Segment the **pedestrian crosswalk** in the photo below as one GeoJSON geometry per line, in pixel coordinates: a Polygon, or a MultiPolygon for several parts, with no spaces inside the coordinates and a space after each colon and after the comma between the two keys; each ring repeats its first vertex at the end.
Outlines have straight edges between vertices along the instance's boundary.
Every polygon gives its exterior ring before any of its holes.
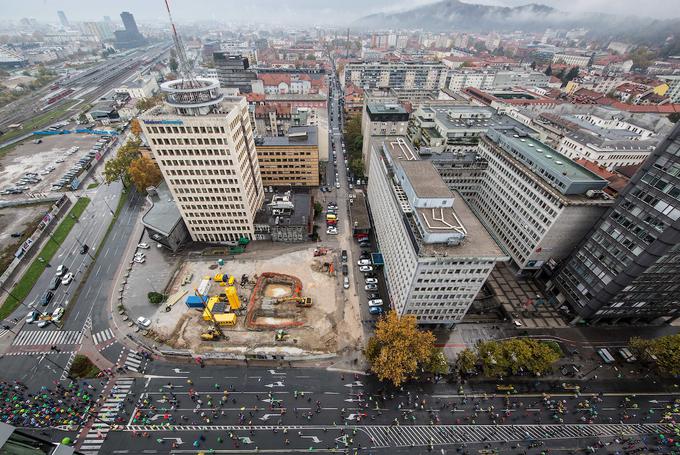
{"type": "Polygon", "coordinates": [[[141,372],[143,359],[141,355],[130,351],[128,354],[124,364],[124,366],[127,370],[137,372],[141,372]]]}
{"type": "Polygon", "coordinates": [[[106,341],[114,337],[114,335],[110,328],[106,328],[108,329],[101,331],[94,334],[92,338],[94,342],[95,346],[106,341]]]}
{"type": "Polygon", "coordinates": [[[18,346],[39,345],[47,345],[80,344],[82,340],[82,331],[40,330],[24,330],[12,341],[12,345],[18,346]]]}
{"type": "Polygon", "coordinates": [[[0,329],[0,338],[2,337],[8,333],[10,333],[10,330],[4,329],[0,329]]]}
{"type": "Polygon", "coordinates": [[[119,378],[116,381],[104,403],[98,411],[94,422],[91,427],[81,433],[80,437],[83,441],[80,446],[79,453],[86,455],[96,455],[103,444],[117,415],[120,413],[124,406],[125,400],[134,382],[134,378],[119,378]]]}
{"type": "Polygon", "coordinates": [[[564,425],[435,425],[429,426],[415,425],[386,426],[382,425],[370,426],[358,426],[357,429],[367,434],[371,441],[373,447],[403,447],[433,445],[445,445],[455,443],[472,443],[484,441],[492,442],[531,440],[560,439],[578,439],[586,437],[602,437],[622,435],[640,435],[653,433],[657,431],[669,431],[670,426],[662,424],[598,424],[592,425],[566,424],[564,425]]]}

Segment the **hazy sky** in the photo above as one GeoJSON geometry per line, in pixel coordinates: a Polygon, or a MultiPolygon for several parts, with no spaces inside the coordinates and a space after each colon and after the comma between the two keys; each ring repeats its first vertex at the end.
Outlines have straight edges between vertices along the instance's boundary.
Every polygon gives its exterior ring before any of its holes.
{"type": "MultiPolygon", "coordinates": [[[[170,0],[172,10],[177,22],[210,19],[242,23],[257,22],[320,25],[342,25],[369,13],[391,10],[401,10],[418,5],[432,2],[432,0],[170,0]]],[[[68,18],[76,21],[89,20],[100,20],[102,16],[108,15],[117,20],[120,12],[126,10],[132,12],[141,22],[148,21],[166,20],[163,0],[0,0],[2,7],[0,18],[17,19],[24,17],[31,17],[41,20],[57,22],[56,10],[64,10],[68,18]]],[[[532,2],[547,4],[564,11],[596,11],[634,15],[638,14],[661,18],[680,17],[680,0],[574,0],[464,0],[470,3],[481,3],[513,6],[532,2]]]]}

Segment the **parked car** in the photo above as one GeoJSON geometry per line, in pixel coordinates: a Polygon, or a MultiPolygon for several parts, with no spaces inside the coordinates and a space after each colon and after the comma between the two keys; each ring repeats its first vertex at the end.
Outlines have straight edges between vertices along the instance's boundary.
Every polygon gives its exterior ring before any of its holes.
{"type": "Polygon", "coordinates": [[[350,285],[350,282],[348,276],[345,276],[343,279],[343,285],[344,289],[349,289],[350,285]]]}
{"type": "Polygon", "coordinates": [[[372,306],[374,307],[369,307],[369,313],[373,315],[380,315],[384,313],[383,307],[381,306],[372,306]]]}
{"type": "Polygon", "coordinates": [[[16,232],[11,234],[11,237],[17,238],[22,236],[24,234],[21,232],[16,232]]]}
{"type": "Polygon", "coordinates": [[[380,299],[375,299],[373,300],[369,300],[368,303],[369,307],[383,306],[383,301],[380,299]]]}
{"type": "Polygon", "coordinates": [[[151,247],[146,243],[141,243],[137,245],[137,248],[145,249],[149,249],[151,247]]]}
{"type": "Polygon", "coordinates": [[[380,295],[376,293],[369,293],[367,296],[369,300],[380,299],[380,295]]]}
{"type": "Polygon", "coordinates": [[[367,284],[364,289],[367,291],[377,291],[378,289],[377,285],[375,284],[367,284]]]}
{"type": "Polygon", "coordinates": [[[75,275],[71,272],[68,272],[67,274],[63,276],[62,281],[61,280],[62,285],[68,285],[73,280],[74,276],[75,275]]]}
{"type": "Polygon", "coordinates": [[[348,268],[347,264],[343,264],[342,267],[342,272],[344,276],[347,276],[348,274],[348,268]]]}
{"type": "Polygon", "coordinates": [[[41,297],[39,303],[43,306],[47,306],[54,296],[54,293],[51,291],[46,291],[41,297]]]}
{"type": "Polygon", "coordinates": [[[347,251],[348,250],[342,250],[341,255],[341,261],[344,263],[346,263],[348,258],[347,251]]]}
{"type": "Polygon", "coordinates": [[[371,260],[370,259],[366,259],[362,258],[357,263],[358,266],[366,266],[371,264],[371,260]]]}
{"type": "Polygon", "coordinates": [[[137,318],[136,323],[139,327],[144,328],[148,328],[151,324],[151,320],[150,320],[147,318],[141,316],[137,318]]]}
{"type": "Polygon", "coordinates": [[[372,266],[368,265],[363,265],[365,266],[360,266],[359,269],[362,272],[372,272],[373,270],[372,266]]]}
{"type": "Polygon", "coordinates": [[[377,284],[378,282],[379,281],[375,278],[365,278],[365,284],[377,284]]]}

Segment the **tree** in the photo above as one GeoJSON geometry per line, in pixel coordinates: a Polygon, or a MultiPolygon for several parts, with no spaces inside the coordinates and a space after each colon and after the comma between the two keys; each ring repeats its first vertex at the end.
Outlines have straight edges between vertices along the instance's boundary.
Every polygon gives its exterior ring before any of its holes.
{"type": "Polygon", "coordinates": [[[376,326],[375,335],[370,338],[364,351],[366,357],[371,365],[371,371],[375,373],[381,381],[389,381],[395,386],[399,386],[417,374],[431,359],[434,348],[435,336],[429,331],[422,331],[418,329],[415,316],[411,315],[400,317],[394,312],[390,312],[380,319],[376,326]]]}
{"type": "Polygon", "coordinates": [[[174,49],[171,49],[170,54],[168,65],[170,69],[173,73],[177,71],[178,67],[177,57],[176,53],[174,49]]]}
{"type": "MultiPolygon", "coordinates": [[[[561,350],[549,343],[527,338],[515,338],[510,340],[481,342],[477,348],[477,355],[481,362],[483,374],[487,376],[501,376],[516,375],[522,373],[530,373],[537,376],[544,375],[561,356],[561,350]]],[[[468,363],[470,359],[465,359],[468,363]]]]}
{"type": "Polygon", "coordinates": [[[629,344],[630,348],[641,358],[653,362],[656,368],[660,373],[672,376],[676,376],[680,374],[680,334],[676,334],[653,339],[644,339],[637,337],[630,338],[629,344]]]}
{"type": "Polygon", "coordinates": [[[143,98],[137,101],[135,107],[141,111],[145,111],[161,103],[164,99],[160,93],[152,97],[143,98]]]}
{"type": "Polygon", "coordinates": [[[131,120],[130,125],[130,130],[132,134],[138,138],[142,132],[140,124],[138,118],[137,120],[136,118],[131,120]]]}
{"type": "Polygon", "coordinates": [[[671,113],[668,117],[668,120],[673,123],[677,123],[680,119],[680,113],[676,112],[673,112],[675,113],[671,113]]]}
{"type": "Polygon", "coordinates": [[[552,74],[552,68],[551,64],[549,64],[545,71],[545,75],[547,76],[551,76],[552,74]]]}
{"type": "Polygon", "coordinates": [[[459,353],[456,359],[456,368],[461,375],[470,374],[475,372],[476,370],[477,363],[479,359],[477,354],[474,350],[470,349],[465,349],[459,353]]]}
{"type": "Polygon", "coordinates": [[[128,169],[129,178],[139,192],[144,192],[149,186],[157,186],[163,177],[157,164],[152,160],[144,156],[140,156],[131,162],[128,169]]]}
{"type": "Polygon", "coordinates": [[[571,68],[570,69],[562,78],[563,86],[564,86],[579,75],[579,68],[580,67],[576,66],[571,68]]]}
{"type": "Polygon", "coordinates": [[[130,179],[129,168],[131,163],[139,157],[139,147],[141,143],[141,139],[132,139],[118,149],[116,156],[105,163],[104,172],[104,177],[107,184],[120,179],[126,189],[130,185],[130,179]]]}
{"type": "Polygon", "coordinates": [[[533,70],[535,70],[537,65],[536,61],[532,61],[530,65],[530,68],[533,70]]]}
{"type": "Polygon", "coordinates": [[[323,207],[321,203],[317,201],[316,201],[314,205],[314,217],[316,217],[320,215],[323,211],[323,207]]]}
{"type": "Polygon", "coordinates": [[[427,372],[438,375],[443,375],[448,373],[450,369],[449,365],[444,354],[441,349],[433,347],[428,358],[424,364],[424,368],[427,372]]]}

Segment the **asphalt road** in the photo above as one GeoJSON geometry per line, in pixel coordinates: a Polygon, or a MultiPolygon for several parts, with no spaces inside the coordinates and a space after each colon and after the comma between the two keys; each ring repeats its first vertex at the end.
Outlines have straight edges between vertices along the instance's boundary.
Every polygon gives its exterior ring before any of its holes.
{"type": "MultiPolygon", "coordinates": [[[[388,390],[372,378],[318,370],[281,368],[180,365],[176,366],[152,362],[146,376],[136,379],[121,399],[121,409],[109,415],[114,426],[105,441],[91,442],[89,448],[105,453],[194,453],[199,449],[234,453],[271,452],[322,451],[363,448],[362,453],[425,453],[429,444],[437,450],[472,450],[476,453],[487,444],[503,453],[538,453],[548,447],[562,450],[586,447],[600,441],[609,442],[620,436],[638,439],[647,434],[671,429],[669,425],[659,423],[665,412],[677,413],[679,405],[674,403],[678,394],[651,393],[628,396],[614,392],[597,396],[562,393],[552,397],[531,393],[503,396],[483,393],[459,395],[456,388],[444,383],[408,386],[403,390],[388,390]],[[135,441],[131,451],[130,437],[135,441]]],[[[599,453],[611,453],[621,443],[603,447],[599,453]]],[[[646,437],[646,442],[651,445],[655,438],[646,437]]]]}

